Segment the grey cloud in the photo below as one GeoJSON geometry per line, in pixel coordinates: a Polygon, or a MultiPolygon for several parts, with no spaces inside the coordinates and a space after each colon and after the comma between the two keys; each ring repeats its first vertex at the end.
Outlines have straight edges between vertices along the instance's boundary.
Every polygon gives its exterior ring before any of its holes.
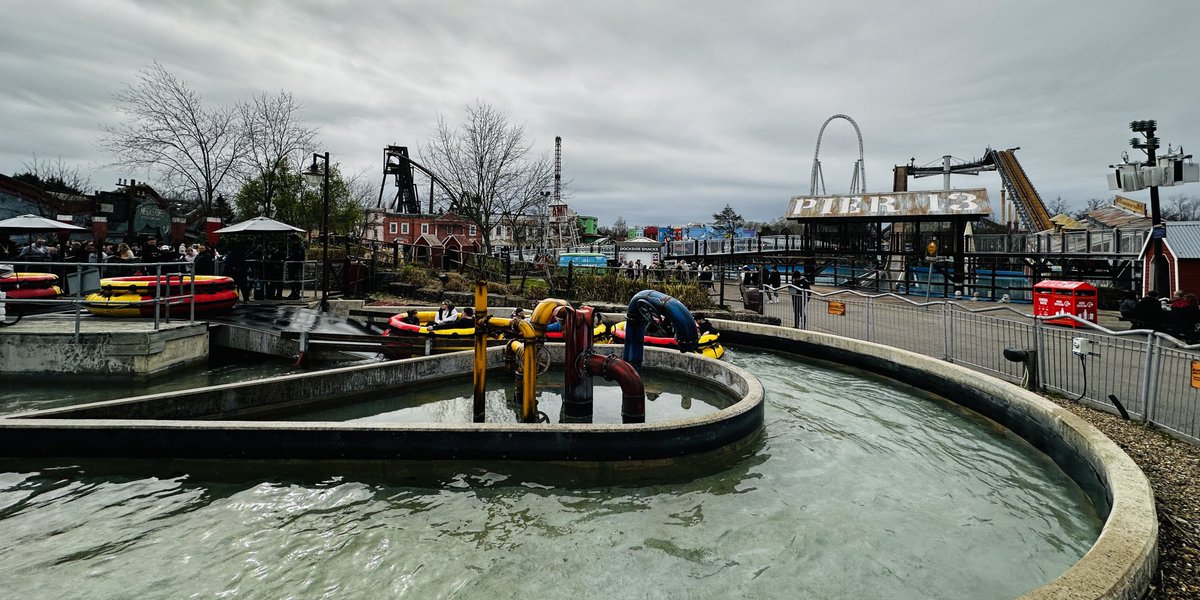
{"type": "MultiPolygon", "coordinates": [[[[914,158],[923,165],[946,155],[974,159],[987,147],[1022,147],[1018,155],[1042,195],[1077,202],[1109,195],[1102,173],[1127,148],[1129,120],[1158,118],[1164,141],[1189,146],[1200,137],[1192,105],[1197,92],[1186,47],[1200,7],[1186,0],[1161,1],[1140,9],[1137,19],[1120,17],[1124,4],[1071,0],[1050,4],[1030,0],[939,8],[935,5],[873,1],[849,3],[741,3],[694,1],[575,3],[551,2],[247,2],[116,0],[109,2],[20,0],[6,4],[7,17],[0,25],[0,77],[15,84],[0,90],[0,172],[11,173],[36,153],[99,166],[110,161],[94,148],[99,124],[114,121],[112,95],[154,59],[186,80],[209,101],[228,104],[262,92],[292,90],[328,149],[347,170],[377,175],[383,146],[395,142],[416,148],[430,137],[439,113],[455,122],[476,98],[497,106],[527,128],[539,151],[552,152],[554,135],[564,136],[564,166],[574,208],[610,224],[618,215],[634,223],[704,221],[728,203],[751,219],[770,219],[782,213],[790,196],[806,192],[817,129],[830,114],[847,113],[863,128],[868,184],[873,191],[890,187],[892,166],[914,158]],[[1154,44],[1136,38],[1136,24],[1150,20],[1159,30],[1154,44]]],[[[820,155],[829,192],[846,191],[858,146],[848,125],[836,121],[827,131],[820,155]]],[[[954,183],[999,191],[998,177],[986,174],[954,183]]],[[[100,185],[130,174],[99,170],[92,178],[100,185]]],[[[940,187],[940,177],[913,182],[913,186],[940,187]]]]}

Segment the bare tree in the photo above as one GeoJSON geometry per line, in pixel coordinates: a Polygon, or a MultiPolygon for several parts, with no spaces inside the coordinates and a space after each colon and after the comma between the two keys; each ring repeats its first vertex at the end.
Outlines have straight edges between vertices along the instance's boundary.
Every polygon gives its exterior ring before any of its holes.
{"type": "Polygon", "coordinates": [[[40,157],[34,153],[31,162],[23,162],[24,171],[14,175],[15,179],[36,185],[46,191],[78,195],[86,193],[92,189],[93,185],[91,179],[76,166],[67,166],[60,155],[53,160],[40,157]]]}
{"type": "Polygon", "coordinates": [[[1200,199],[1182,195],[1174,195],[1169,200],[1169,206],[1163,211],[1165,220],[1174,221],[1193,221],[1200,217],[1200,199]]]}
{"type": "Polygon", "coordinates": [[[622,241],[628,238],[628,230],[629,228],[623,216],[618,216],[613,224],[610,237],[616,241],[622,241]]]}
{"type": "Polygon", "coordinates": [[[281,184],[276,175],[280,172],[280,167],[287,161],[303,166],[304,152],[316,147],[316,130],[299,122],[300,105],[296,102],[290,92],[281,91],[274,95],[263,93],[238,106],[245,140],[241,171],[245,181],[260,179],[263,198],[258,199],[260,214],[270,214],[273,200],[281,184]]]}
{"type": "Polygon", "coordinates": [[[99,146],[117,157],[113,165],[146,169],[157,173],[164,178],[179,180],[195,193],[206,214],[211,214],[216,193],[234,172],[241,158],[244,135],[236,107],[205,107],[199,94],[156,61],[152,66],[138,73],[137,83],[129,84],[115,96],[117,110],[125,115],[125,121],[115,126],[103,126],[99,146]]]}
{"type": "Polygon", "coordinates": [[[1046,208],[1050,216],[1056,216],[1060,214],[1066,213],[1069,209],[1067,202],[1060,196],[1058,196],[1052,201],[1046,203],[1046,208]]]}
{"type": "Polygon", "coordinates": [[[532,144],[525,141],[524,126],[510,125],[506,114],[479,100],[473,105],[466,107],[466,118],[460,129],[454,128],[440,114],[434,138],[421,151],[423,162],[445,183],[452,195],[443,205],[460,216],[475,223],[480,229],[485,250],[490,252],[492,229],[504,215],[524,214],[542,200],[541,192],[550,186],[553,179],[553,166],[548,154],[529,160],[532,144]]]}

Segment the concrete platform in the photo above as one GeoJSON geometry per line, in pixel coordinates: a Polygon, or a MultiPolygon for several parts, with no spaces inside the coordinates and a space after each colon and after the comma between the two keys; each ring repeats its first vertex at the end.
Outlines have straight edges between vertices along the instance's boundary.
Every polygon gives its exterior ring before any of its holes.
{"type": "Polygon", "coordinates": [[[150,319],[129,319],[125,320],[81,318],[79,322],[79,341],[75,342],[76,326],[74,316],[40,315],[0,329],[0,374],[65,374],[85,376],[102,376],[121,375],[137,377],[149,377],[166,373],[174,369],[203,362],[207,359],[209,350],[208,325],[204,322],[189,323],[185,321],[160,322],[157,331],[150,319]]]}

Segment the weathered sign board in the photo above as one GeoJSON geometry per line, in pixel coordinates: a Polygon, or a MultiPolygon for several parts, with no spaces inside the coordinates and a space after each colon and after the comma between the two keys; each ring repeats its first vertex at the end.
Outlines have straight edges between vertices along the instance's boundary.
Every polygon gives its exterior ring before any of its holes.
{"type": "Polygon", "coordinates": [[[798,196],[791,199],[786,218],[799,220],[822,219],[863,219],[888,221],[911,220],[934,220],[961,217],[978,218],[992,214],[986,188],[956,190],[882,193],[876,194],[820,196],[798,196]]]}

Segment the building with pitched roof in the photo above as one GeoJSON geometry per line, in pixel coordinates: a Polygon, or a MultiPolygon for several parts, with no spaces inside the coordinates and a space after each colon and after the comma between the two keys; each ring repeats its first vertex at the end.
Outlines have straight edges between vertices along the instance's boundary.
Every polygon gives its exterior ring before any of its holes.
{"type": "Polygon", "coordinates": [[[1140,255],[1143,262],[1143,289],[1150,290],[1151,272],[1155,264],[1165,265],[1168,274],[1167,279],[1171,289],[1156,290],[1166,296],[1177,290],[1194,293],[1200,293],[1200,221],[1170,221],[1165,223],[1161,257],[1155,254],[1154,247],[1148,235],[1140,255]]]}

